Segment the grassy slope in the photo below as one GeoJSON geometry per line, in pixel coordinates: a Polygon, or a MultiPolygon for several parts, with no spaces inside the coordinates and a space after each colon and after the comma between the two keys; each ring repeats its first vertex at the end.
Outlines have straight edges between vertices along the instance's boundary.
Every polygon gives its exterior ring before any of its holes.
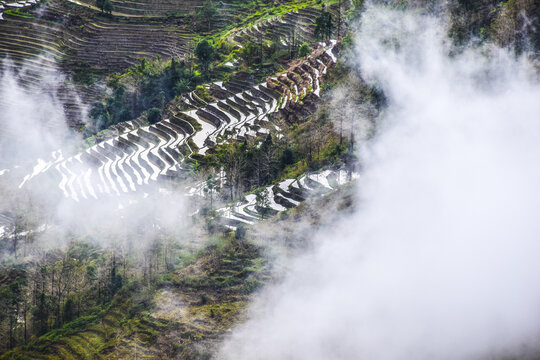
{"type": "Polygon", "coordinates": [[[245,307],[250,293],[266,279],[265,261],[261,256],[258,248],[249,242],[236,240],[232,234],[218,237],[213,244],[202,250],[185,266],[164,276],[170,280],[150,288],[141,287],[137,284],[127,285],[104,310],[97,314],[78,319],[59,329],[51,331],[26,346],[18,348],[3,355],[0,359],[131,359],[139,357],[160,359],[177,356],[188,358],[201,355],[200,344],[213,342],[231,326],[245,307]],[[149,296],[151,305],[147,308],[141,305],[149,296]]]}

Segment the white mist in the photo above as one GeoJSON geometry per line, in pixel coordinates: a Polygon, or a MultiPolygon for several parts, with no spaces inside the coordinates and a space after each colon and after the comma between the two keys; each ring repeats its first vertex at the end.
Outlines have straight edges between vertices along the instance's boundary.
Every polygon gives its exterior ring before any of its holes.
{"type": "Polygon", "coordinates": [[[283,283],[265,290],[252,308],[250,320],[236,329],[223,347],[221,357],[231,359],[367,359],[371,360],[499,358],[508,354],[531,355],[540,340],[540,87],[530,64],[523,58],[517,60],[505,50],[489,47],[468,50],[459,55],[449,56],[450,48],[440,19],[370,6],[364,15],[356,41],[357,66],[368,81],[381,87],[388,99],[388,106],[379,124],[377,136],[363,149],[361,157],[365,170],[358,184],[359,210],[352,216],[317,235],[315,250],[297,260],[283,283]]]}

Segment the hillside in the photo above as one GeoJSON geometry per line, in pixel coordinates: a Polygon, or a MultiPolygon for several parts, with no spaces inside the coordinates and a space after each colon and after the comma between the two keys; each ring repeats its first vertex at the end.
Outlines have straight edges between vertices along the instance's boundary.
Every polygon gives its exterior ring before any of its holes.
{"type": "MultiPolygon", "coordinates": [[[[535,358],[537,344],[517,335],[506,341],[483,340],[483,336],[502,339],[487,323],[506,322],[500,329],[530,337],[536,326],[524,327],[510,300],[485,301],[485,296],[502,293],[493,275],[524,258],[522,266],[496,278],[523,298],[537,299],[525,290],[524,273],[536,274],[533,221],[520,208],[536,210],[534,193],[535,125],[538,65],[540,9],[534,1],[493,1],[221,0],[29,0],[14,2],[0,1],[0,252],[0,359],[357,359],[448,358],[535,358]],[[473,325],[461,333],[449,315],[473,325]],[[515,231],[518,250],[506,240],[515,231]],[[506,176],[501,163],[517,175],[506,176]],[[458,271],[452,259],[464,260],[458,271]],[[488,302],[485,311],[471,309],[488,302]],[[463,337],[481,339],[470,345],[463,337]],[[429,333],[433,341],[417,340],[429,333]],[[449,309],[448,315],[433,302],[449,309]]],[[[528,317],[537,308],[522,303],[528,317]]]]}
{"type": "MultiPolygon", "coordinates": [[[[63,110],[68,127],[81,134],[38,158],[2,159],[1,186],[6,195],[12,185],[18,189],[2,200],[3,292],[7,301],[2,304],[6,316],[1,319],[4,358],[202,358],[216,351],[225,333],[244,316],[252,293],[273,277],[270,265],[253,238],[251,226],[301,205],[306,199],[330,194],[356,176],[347,149],[348,140],[339,139],[330,121],[323,121],[324,86],[337,62],[340,44],[315,25],[322,13],[340,19],[340,30],[344,35],[351,3],[299,1],[269,3],[261,2],[112,2],[114,11],[102,12],[95,3],[54,1],[5,5],[1,31],[4,76],[14,76],[21,91],[33,98],[45,90],[63,110]],[[61,249],[43,248],[44,239],[64,229],[79,229],[67,236],[61,249]],[[181,208],[144,208],[174,194],[182,195],[181,208]],[[208,64],[195,48],[206,41],[213,53],[208,64]],[[50,217],[50,208],[69,209],[70,217],[50,217]],[[178,213],[192,213],[173,216],[173,223],[164,223],[167,212],[178,213]],[[44,87],[49,78],[56,78],[54,84],[44,87]],[[125,235],[112,231],[111,224],[125,235]]],[[[2,144],[6,150],[16,145],[6,141],[2,144]]],[[[4,137],[16,131],[7,126],[4,137]]]]}

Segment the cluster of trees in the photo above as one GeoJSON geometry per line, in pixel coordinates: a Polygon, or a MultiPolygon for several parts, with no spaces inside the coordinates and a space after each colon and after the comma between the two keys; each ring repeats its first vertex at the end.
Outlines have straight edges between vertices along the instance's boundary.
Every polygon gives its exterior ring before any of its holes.
{"type": "Polygon", "coordinates": [[[111,15],[114,10],[114,6],[112,2],[109,0],[96,0],[96,6],[100,9],[103,14],[104,12],[110,15],[111,15]]]}
{"type": "Polygon", "coordinates": [[[212,0],[206,0],[202,7],[198,10],[195,16],[195,25],[198,30],[208,31],[212,30],[216,20],[218,13],[218,8],[212,0]]]}
{"type": "Polygon", "coordinates": [[[131,83],[128,87],[120,81],[114,81],[110,84],[114,92],[103,102],[95,103],[90,111],[90,116],[93,121],[93,127],[88,135],[100,131],[120,122],[130,120],[139,116],[145,111],[149,111],[150,122],[159,120],[162,107],[177,95],[191,90],[195,87],[196,83],[192,65],[185,61],[180,62],[173,59],[169,65],[157,70],[150,66],[146,60],[142,59],[140,64],[130,69],[129,73],[131,83]]]}
{"type": "Polygon", "coordinates": [[[307,42],[303,42],[300,46],[298,46],[296,37],[292,38],[294,34],[291,34],[287,49],[283,49],[281,39],[265,40],[261,38],[256,42],[249,40],[244,43],[242,48],[236,52],[236,56],[242,65],[247,68],[256,67],[261,68],[264,64],[266,68],[270,64],[278,64],[281,59],[292,59],[297,57],[303,57],[307,55],[311,52],[310,46],[307,42]]]}
{"type": "Polygon", "coordinates": [[[214,152],[206,154],[199,164],[198,171],[206,175],[206,184],[205,191],[208,196],[210,210],[217,197],[227,201],[240,199],[245,192],[256,191],[258,209],[260,214],[264,217],[272,212],[267,201],[267,195],[264,191],[263,187],[273,184],[280,179],[299,176],[307,171],[319,169],[323,166],[343,164],[352,166],[355,162],[353,147],[354,141],[353,136],[345,138],[336,133],[333,122],[323,110],[302,123],[291,125],[291,138],[287,142],[277,141],[270,134],[263,140],[236,142],[217,146],[214,152]],[[218,182],[216,174],[224,174],[224,182],[218,182]]]}
{"type": "Polygon", "coordinates": [[[119,262],[116,255],[101,251],[87,244],[75,243],[65,252],[57,250],[45,254],[41,260],[12,269],[2,267],[0,271],[10,277],[0,288],[0,338],[5,339],[0,345],[5,350],[24,344],[44,334],[52,329],[59,328],[77,318],[99,311],[114,295],[122,286],[124,277],[119,270],[119,262]]]}
{"type": "Polygon", "coordinates": [[[332,14],[327,11],[324,8],[322,12],[316,19],[315,24],[315,35],[318,39],[327,40],[331,39],[333,28],[334,28],[332,14]]]}
{"type": "MultiPolygon", "coordinates": [[[[261,144],[246,141],[219,145],[214,153],[207,155],[204,162],[201,165],[201,170],[209,172],[219,172],[223,170],[225,174],[225,189],[221,189],[223,195],[230,199],[234,199],[238,198],[245,192],[271,183],[279,178],[285,168],[289,165],[293,164],[295,160],[294,152],[289,148],[281,144],[275,143],[271,135],[268,135],[261,144]]],[[[212,192],[216,191],[216,184],[207,182],[207,188],[212,192]]]]}
{"type": "MultiPolygon", "coordinates": [[[[103,315],[103,310],[109,308],[118,293],[125,294],[121,290],[129,289],[129,296],[137,297],[129,311],[134,312],[148,308],[152,299],[140,299],[146,291],[162,281],[163,274],[168,273],[173,270],[178,261],[177,247],[171,237],[154,230],[152,241],[140,252],[131,249],[129,244],[108,250],[83,242],[74,242],[65,250],[54,249],[47,252],[29,262],[16,265],[5,262],[0,263],[0,354],[21,345],[30,344],[39,337],[47,333],[49,338],[58,329],[64,330],[92,324],[91,320],[103,315]]],[[[144,238],[150,235],[145,233],[144,238]]]]}

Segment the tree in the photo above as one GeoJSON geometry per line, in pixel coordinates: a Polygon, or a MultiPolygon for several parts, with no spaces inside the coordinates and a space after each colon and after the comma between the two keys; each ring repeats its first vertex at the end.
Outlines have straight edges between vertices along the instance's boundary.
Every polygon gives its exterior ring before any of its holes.
{"type": "Polygon", "coordinates": [[[243,183],[247,161],[246,158],[248,152],[244,144],[232,143],[230,144],[223,144],[216,147],[216,152],[210,155],[210,162],[215,170],[224,172],[225,176],[225,187],[229,188],[230,192],[230,199],[233,200],[236,194],[240,194],[243,183]]]}
{"type": "Polygon", "coordinates": [[[258,210],[260,213],[263,220],[264,220],[266,216],[270,211],[270,205],[269,194],[267,189],[263,189],[256,192],[256,202],[258,210]]]}
{"type": "Polygon", "coordinates": [[[260,49],[258,45],[253,42],[248,40],[244,43],[242,48],[237,52],[238,57],[240,58],[243,64],[247,67],[248,67],[254,64],[259,56],[260,49]]]}
{"type": "Polygon", "coordinates": [[[105,0],[96,0],[96,5],[103,13],[104,9],[105,0]]]}
{"type": "Polygon", "coordinates": [[[114,6],[110,0],[104,0],[104,2],[102,12],[104,9],[104,11],[110,15],[111,15],[114,10],[114,6]]]}
{"type": "Polygon", "coordinates": [[[341,16],[342,0],[339,0],[338,3],[338,12],[337,29],[337,35],[338,39],[340,37],[341,27],[342,18],[341,16]]]}
{"type": "Polygon", "coordinates": [[[215,17],[217,14],[217,8],[213,2],[212,0],[207,0],[204,4],[198,11],[196,15],[197,21],[201,23],[204,22],[206,25],[206,30],[209,31],[212,29],[212,25],[214,22],[215,17]]]}
{"type": "Polygon", "coordinates": [[[206,186],[204,190],[204,192],[209,194],[210,198],[210,208],[212,211],[213,207],[213,194],[216,188],[217,184],[217,180],[210,174],[211,175],[208,175],[206,182],[206,186]]]}
{"type": "Polygon", "coordinates": [[[329,40],[332,34],[332,30],[333,26],[332,21],[332,14],[323,9],[321,15],[316,18],[315,25],[315,36],[320,39],[329,40]]]}
{"type": "Polygon", "coordinates": [[[74,318],[74,303],[72,298],[68,298],[65,303],[64,306],[64,315],[63,313],[64,322],[67,322],[65,323],[72,321],[74,318]]]}
{"type": "Polygon", "coordinates": [[[114,6],[110,0],[104,0],[104,2],[103,6],[102,11],[104,11],[110,15],[111,15],[114,10],[114,6]]]}
{"type": "Polygon", "coordinates": [[[187,67],[188,67],[190,76],[193,77],[194,72],[194,68],[196,59],[196,56],[192,54],[188,54],[185,56],[185,60],[184,60],[187,67]]]}
{"type": "Polygon", "coordinates": [[[294,163],[294,152],[291,148],[287,147],[283,150],[280,160],[281,164],[282,168],[283,168],[294,163]]]}
{"type": "Polygon", "coordinates": [[[8,341],[7,348],[11,349],[16,346],[16,333],[18,320],[20,316],[20,306],[23,301],[23,293],[24,279],[17,277],[8,285],[0,288],[0,320],[8,319],[8,341]]]}
{"type": "Polygon", "coordinates": [[[48,331],[48,320],[50,304],[49,303],[49,299],[44,292],[40,292],[38,296],[37,306],[33,308],[33,318],[36,322],[37,334],[41,335],[48,331]]]}
{"type": "Polygon", "coordinates": [[[276,162],[277,158],[276,153],[276,148],[274,145],[271,134],[268,134],[263,142],[260,147],[258,155],[258,160],[259,186],[266,184],[273,180],[277,169],[276,162]]]}
{"type": "Polygon", "coordinates": [[[214,58],[214,54],[215,50],[211,43],[204,39],[197,44],[195,50],[195,54],[199,61],[200,65],[205,73],[206,74],[208,73],[208,69],[211,62],[214,58]]]}
{"type": "Polygon", "coordinates": [[[154,108],[156,107],[149,109],[147,119],[150,124],[154,124],[160,120],[161,114],[161,110],[158,108],[154,108]]]}
{"type": "Polygon", "coordinates": [[[298,53],[298,54],[300,57],[304,57],[308,55],[311,51],[310,47],[308,43],[304,42],[300,47],[298,53]]]}
{"type": "Polygon", "coordinates": [[[262,33],[259,32],[258,35],[259,57],[260,61],[260,68],[262,68],[263,64],[264,57],[263,56],[263,37],[262,33]]]}
{"type": "Polygon", "coordinates": [[[292,59],[294,58],[294,54],[296,53],[296,46],[297,48],[296,40],[296,36],[295,29],[293,26],[291,33],[289,37],[289,58],[292,59]]]}
{"type": "Polygon", "coordinates": [[[235,234],[235,239],[239,240],[243,240],[245,238],[246,234],[246,229],[245,225],[241,224],[239,224],[236,229],[235,234]]]}

